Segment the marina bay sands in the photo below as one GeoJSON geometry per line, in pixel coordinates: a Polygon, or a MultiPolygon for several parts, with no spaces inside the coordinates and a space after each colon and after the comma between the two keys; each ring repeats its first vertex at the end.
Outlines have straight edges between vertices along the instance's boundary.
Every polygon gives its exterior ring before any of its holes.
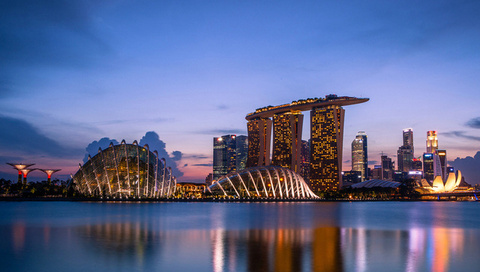
{"type": "Polygon", "coordinates": [[[252,167],[273,165],[288,168],[295,172],[299,172],[302,163],[301,156],[302,134],[304,116],[302,111],[310,111],[310,152],[309,183],[313,192],[323,190],[334,191],[341,188],[342,153],[345,110],[341,107],[366,102],[370,99],[334,95],[330,94],[323,98],[311,98],[295,101],[291,103],[277,106],[269,106],[260,108],[246,116],[248,133],[248,152],[247,167],[252,167]]]}

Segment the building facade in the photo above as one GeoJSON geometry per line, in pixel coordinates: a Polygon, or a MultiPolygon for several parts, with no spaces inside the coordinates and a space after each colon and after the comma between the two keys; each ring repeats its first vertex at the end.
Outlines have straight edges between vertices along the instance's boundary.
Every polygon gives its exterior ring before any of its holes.
{"type": "Polygon", "coordinates": [[[226,135],[219,137],[214,137],[213,142],[213,179],[217,179],[227,174],[236,170],[236,135],[226,135]]]}
{"type": "Polygon", "coordinates": [[[236,138],[236,170],[242,170],[246,168],[248,155],[248,137],[244,135],[238,135],[236,138]]]}
{"type": "Polygon", "coordinates": [[[296,172],[301,172],[301,134],[303,119],[302,111],[310,110],[310,155],[309,182],[311,187],[314,191],[337,190],[341,187],[342,177],[341,178],[342,162],[344,110],[342,106],[367,102],[368,98],[340,97],[333,95],[328,95],[324,98],[312,98],[295,101],[289,104],[260,108],[246,116],[247,122],[249,147],[247,165],[248,167],[263,166],[269,165],[269,159],[272,119],[274,128],[272,165],[276,165],[289,168],[296,172]]]}
{"type": "Polygon", "coordinates": [[[299,112],[286,112],[288,113],[275,114],[273,117],[273,144],[272,165],[274,165],[289,168],[293,171],[298,172],[300,171],[301,163],[301,145],[302,141],[303,115],[299,112]]]}
{"type": "Polygon", "coordinates": [[[426,153],[435,153],[438,148],[438,144],[437,131],[429,131],[427,132],[426,149],[426,153]]]}
{"type": "Polygon", "coordinates": [[[408,128],[403,130],[403,145],[399,147],[398,151],[397,152],[397,170],[403,172],[408,172],[412,170],[413,168],[413,164],[412,166],[414,156],[413,135],[413,130],[410,128],[408,128]]]}
{"type": "Polygon", "coordinates": [[[360,176],[361,176],[360,180],[364,182],[367,178],[368,172],[367,173],[368,165],[368,153],[367,136],[364,131],[359,131],[356,136],[352,143],[352,149],[351,147],[352,157],[352,171],[356,171],[361,173],[360,176]]]}
{"type": "Polygon", "coordinates": [[[268,118],[263,118],[261,117],[250,120],[247,122],[248,138],[248,147],[247,168],[251,167],[260,166],[266,166],[270,165],[270,149],[272,124],[272,120],[268,118]]]}

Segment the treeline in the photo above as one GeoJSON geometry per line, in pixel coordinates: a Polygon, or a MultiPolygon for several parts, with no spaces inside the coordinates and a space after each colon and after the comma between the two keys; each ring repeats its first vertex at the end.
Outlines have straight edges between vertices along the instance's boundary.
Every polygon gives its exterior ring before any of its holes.
{"type": "Polygon", "coordinates": [[[72,184],[71,180],[64,181],[56,179],[51,181],[51,184],[46,181],[34,182],[29,182],[26,184],[15,182],[1,178],[0,181],[0,197],[74,197],[78,195],[73,186],[70,185],[72,184]]]}

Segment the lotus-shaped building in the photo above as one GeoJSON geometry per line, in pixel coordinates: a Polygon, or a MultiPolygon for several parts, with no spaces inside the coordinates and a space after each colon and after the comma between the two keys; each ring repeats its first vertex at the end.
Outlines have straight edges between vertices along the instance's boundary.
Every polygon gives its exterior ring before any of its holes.
{"type": "Polygon", "coordinates": [[[249,198],[263,198],[286,199],[304,199],[319,198],[311,190],[302,177],[293,171],[289,169],[276,166],[261,166],[257,167],[249,168],[237,172],[233,172],[214,181],[212,185],[207,188],[214,195],[222,197],[249,198]]]}
{"type": "Polygon", "coordinates": [[[123,141],[118,146],[111,143],[109,147],[103,150],[100,148],[94,157],[89,156],[89,160],[83,165],[80,164],[79,170],[73,177],[74,182],[81,193],[90,196],[122,198],[161,198],[173,196],[175,190],[176,180],[172,173],[171,168],[166,166],[164,159],[159,159],[157,151],[151,152],[147,144],[142,147],[135,141],[131,144],[127,144],[123,141]]]}
{"type": "Polygon", "coordinates": [[[453,173],[453,172],[448,174],[446,182],[444,183],[441,176],[436,176],[433,182],[431,190],[432,190],[439,193],[447,192],[451,192],[453,191],[460,185],[462,178],[461,172],[458,169],[457,174],[453,173]]]}

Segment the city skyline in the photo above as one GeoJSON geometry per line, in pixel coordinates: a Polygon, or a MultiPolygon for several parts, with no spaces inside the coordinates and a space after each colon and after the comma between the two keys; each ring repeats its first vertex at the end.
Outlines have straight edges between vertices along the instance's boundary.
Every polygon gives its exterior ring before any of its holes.
{"type": "MultiPolygon", "coordinates": [[[[166,154],[174,159],[182,175],[178,181],[202,181],[212,170],[211,138],[221,135],[247,135],[245,114],[265,105],[278,105],[306,97],[323,97],[329,93],[370,98],[368,103],[348,107],[345,118],[344,142],[351,142],[359,130],[368,133],[370,166],[379,163],[381,151],[396,160],[397,149],[402,143],[401,129],[413,128],[416,157],[423,155],[426,131],[438,131],[439,149],[448,151],[448,161],[475,155],[480,149],[480,117],[476,106],[480,101],[478,84],[480,33],[479,3],[446,1],[387,3],[376,1],[350,4],[305,2],[183,3],[170,2],[154,3],[128,1],[103,3],[72,3],[60,1],[60,5],[19,1],[15,5],[6,3],[1,11],[0,32],[5,39],[1,46],[0,105],[3,109],[0,118],[0,177],[16,180],[17,173],[6,163],[35,163],[37,167],[63,169],[52,177],[65,178],[74,173],[85,156],[87,146],[102,139],[132,142],[152,131],[156,132],[166,154]]],[[[349,170],[350,145],[343,143],[343,170],[349,170]]],[[[46,174],[34,170],[28,180],[42,180],[46,174]]],[[[310,135],[305,125],[303,135],[310,135]]]]}

